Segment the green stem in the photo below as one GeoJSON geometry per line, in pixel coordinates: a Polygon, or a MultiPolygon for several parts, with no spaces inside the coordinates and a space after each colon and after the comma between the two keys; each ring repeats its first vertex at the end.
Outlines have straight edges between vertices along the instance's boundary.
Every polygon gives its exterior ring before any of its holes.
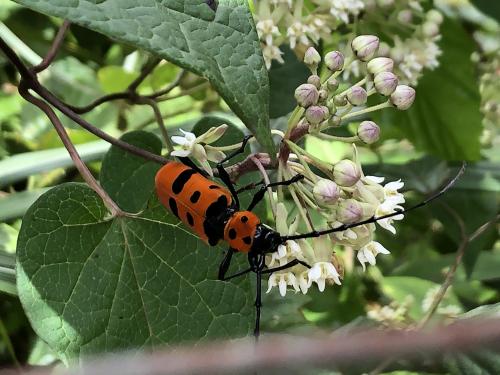
{"type": "Polygon", "coordinates": [[[300,154],[307,156],[307,157],[312,160],[310,161],[318,167],[323,170],[325,169],[327,170],[331,169],[331,166],[318,158],[312,155],[305,150],[300,147],[292,142],[288,140],[287,139],[287,144],[297,156],[300,154]]]}
{"type": "Polygon", "coordinates": [[[368,107],[362,110],[346,114],[345,116],[342,116],[342,120],[345,120],[354,117],[356,117],[363,114],[373,112],[382,109],[392,107],[392,104],[389,102],[391,101],[387,101],[371,107],[368,107]]]}
{"type": "Polygon", "coordinates": [[[367,82],[367,77],[365,77],[358,82],[348,88],[337,94],[335,95],[342,95],[346,93],[354,87],[361,86],[367,82]]]}
{"type": "Polygon", "coordinates": [[[323,139],[335,141],[338,141],[346,143],[352,143],[360,141],[359,137],[358,136],[346,137],[335,136],[327,134],[321,133],[316,133],[318,134],[313,134],[313,136],[323,139]]]}
{"type": "Polygon", "coordinates": [[[305,108],[298,106],[296,106],[289,119],[287,125],[287,129],[284,138],[288,139],[291,133],[300,120],[303,115],[305,111],[305,108]]]}

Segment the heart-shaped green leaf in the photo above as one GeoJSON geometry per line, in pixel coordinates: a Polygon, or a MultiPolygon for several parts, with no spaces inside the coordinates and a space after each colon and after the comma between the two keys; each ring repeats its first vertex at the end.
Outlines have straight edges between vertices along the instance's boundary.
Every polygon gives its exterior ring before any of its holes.
{"type": "Polygon", "coordinates": [[[83,0],[75,2],[63,0],[15,0],[21,4],[43,13],[64,18],[75,23],[102,33],[114,39],[148,51],[207,78],[234,111],[254,134],[269,153],[274,150],[269,127],[269,81],[253,19],[246,0],[219,0],[216,12],[203,0],[167,0],[97,1],[83,0]]]}
{"type": "Polygon", "coordinates": [[[97,195],[87,186],[73,183],[59,186],[44,194],[30,209],[24,218],[17,249],[17,281],[19,296],[35,331],[45,341],[65,360],[82,355],[135,347],[149,347],[180,341],[197,341],[205,338],[242,336],[248,333],[252,319],[251,299],[243,285],[215,281],[217,267],[221,254],[206,245],[194,235],[182,229],[165,215],[165,209],[157,203],[139,216],[111,218],[97,195]]]}
{"type": "MultiPolygon", "coordinates": [[[[123,151],[113,148],[106,155],[100,180],[123,209],[142,210],[140,214],[121,217],[111,217],[97,194],[85,185],[72,183],[59,186],[42,195],[26,213],[20,233],[17,250],[17,282],[20,298],[35,331],[64,361],[82,355],[129,348],[141,348],[182,341],[197,341],[209,338],[247,335],[253,322],[253,294],[248,277],[230,283],[217,281],[217,268],[222,256],[221,248],[211,248],[177,222],[158,201],[155,195],[151,195],[154,185],[154,173],[158,167],[137,157],[122,155],[123,151]]],[[[159,139],[145,132],[134,132],[124,136],[127,141],[153,151],[159,151],[159,139]]],[[[232,269],[244,268],[245,257],[237,257],[232,269]]]]}

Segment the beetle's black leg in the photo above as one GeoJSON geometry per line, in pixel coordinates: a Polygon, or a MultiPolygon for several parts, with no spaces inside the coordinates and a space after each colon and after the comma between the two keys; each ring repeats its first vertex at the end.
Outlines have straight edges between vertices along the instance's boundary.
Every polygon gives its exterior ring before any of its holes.
{"type": "Polygon", "coordinates": [[[262,178],[262,180],[258,182],[257,183],[253,182],[247,185],[243,186],[236,190],[236,193],[239,194],[242,192],[249,190],[252,190],[257,187],[265,184],[265,182],[262,178]]]}
{"type": "Polygon", "coordinates": [[[232,256],[235,251],[233,248],[229,248],[219,266],[218,277],[219,280],[227,280],[226,275],[231,263],[232,256]]]}
{"type": "Polygon", "coordinates": [[[249,139],[253,137],[252,135],[246,135],[243,140],[240,147],[218,163],[216,167],[219,174],[219,177],[222,181],[228,188],[232,196],[237,209],[241,206],[239,205],[239,201],[234,185],[231,180],[229,175],[223,166],[224,163],[238,155],[244,152],[247,143],[248,143],[249,139]]]}
{"type": "Polygon", "coordinates": [[[262,303],[262,278],[263,270],[265,266],[265,254],[257,254],[249,253],[248,257],[251,268],[256,274],[256,296],[255,301],[256,315],[254,331],[254,335],[257,341],[260,334],[260,322],[262,303]]]}
{"type": "Polygon", "coordinates": [[[296,265],[300,264],[310,269],[312,267],[311,266],[307,264],[307,263],[297,259],[294,259],[286,264],[278,267],[267,269],[262,271],[262,274],[267,274],[271,273],[276,272],[290,268],[296,265]]]}
{"type": "Polygon", "coordinates": [[[279,182],[275,182],[267,184],[268,185],[263,185],[259,190],[254,196],[247,210],[250,211],[264,198],[266,190],[273,187],[280,186],[287,186],[292,184],[304,178],[304,176],[299,174],[298,174],[291,178],[291,179],[279,182]]]}

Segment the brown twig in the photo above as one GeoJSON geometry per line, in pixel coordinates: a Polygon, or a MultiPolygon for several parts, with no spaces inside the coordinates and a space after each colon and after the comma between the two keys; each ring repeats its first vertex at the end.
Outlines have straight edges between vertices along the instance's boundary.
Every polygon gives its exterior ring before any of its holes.
{"type": "Polygon", "coordinates": [[[31,95],[26,87],[22,83],[19,87],[19,93],[24,99],[36,106],[43,111],[50,120],[68,152],[73,162],[85,181],[101,198],[108,209],[109,209],[113,216],[122,216],[125,214],[99,184],[85,164],[82,160],[70,139],[64,127],[51,107],[45,102],[31,95]]]}
{"type": "Polygon", "coordinates": [[[140,97],[138,100],[138,104],[144,104],[149,105],[152,109],[157,123],[163,138],[166,146],[169,153],[173,151],[173,146],[164,123],[162,114],[156,101],[147,97],[140,97]]]}
{"type": "Polygon", "coordinates": [[[43,59],[41,63],[35,66],[31,70],[35,73],[39,73],[46,69],[52,63],[58,52],[61,46],[67,31],[70,26],[70,21],[64,20],[56,35],[52,44],[48,52],[43,59]]]}
{"type": "MultiPolygon", "coordinates": [[[[437,327],[429,332],[425,330],[405,332],[399,330],[383,331],[375,329],[352,331],[320,337],[263,336],[257,345],[250,339],[212,343],[190,347],[177,347],[149,352],[131,352],[119,354],[110,354],[105,357],[93,360],[87,360],[79,365],[65,370],[59,369],[61,375],[81,375],[86,374],[99,375],[119,373],[123,375],[141,374],[148,375],[217,374],[217,375],[261,372],[276,370],[286,373],[289,369],[301,369],[309,366],[320,367],[349,366],[369,363],[395,355],[399,357],[414,358],[423,354],[431,355],[452,351],[471,351],[486,345],[490,349],[500,346],[500,320],[495,319],[487,320],[469,320],[442,327],[437,327]]],[[[25,372],[26,375],[49,375],[53,370],[38,369],[25,372]]]]}

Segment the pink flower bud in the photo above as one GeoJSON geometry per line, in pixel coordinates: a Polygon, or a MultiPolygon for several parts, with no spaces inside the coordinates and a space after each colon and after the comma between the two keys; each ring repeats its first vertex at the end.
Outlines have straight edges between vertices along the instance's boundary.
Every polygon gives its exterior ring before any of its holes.
{"type": "Polygon", "coordinates": [[[352,186],[360,179],[361,175],[359,170],[354,162],[348,159],[344,159],[334,165],[333,170],[333,178],[336,183],[341,186],[347,187],[352,186]]]}
{"type": "Polygon", "coordinates": [[[306,108],[317,103],[319,96],[318,89],[314,85],[310,84],[301,84],[295,91],[295,97],[299,105],[306,108]]]}
{"type": "Polygon", "coordinates": [[[337,220],[342,223],[347,224],[357,222],[361,220],[363,216],[363,209],[361,205],[356,200],[352,199],[346,199],[341,202],[337,208],[336,212],[337,216],[337,220]]]}
{"type": "Polygon", "coordinates": [[[340,126],[341,122],[341,117],[335,115],[331,117],[330,118],[328,121],[328,125],[332,127],[336,127],[340,126]]]}
{"type": "Polygon", "coordinates": [[[386,43],[385,42],[381,42],[379,46],[379,48],[377,54],[380,57],[386,57],[390,56],[390,52],[391,50],[390,46],[386,43]]]}
{"type": "Polygon", "coordinates": [[[367,100],[367,93],[365,89],[359,86],[354,86],[348,91],[347,95],[347,99],[351,104],[355,106],[359,106],[365,104],[367,100]]]}
{"type": "Polygon", "coordinates": [[[427,12],[426,17],[427,20],[434,23],[438,25],[442,24],[443,20],[443,16],[439,11],[435,9],[432,9],[427,12]]]}
{"type": "Polygon", "coordinates": [[[407,24],[411,23],[413,19],[413,15],[412,11],[408,9],[403,9],[405,10],[401,10],[397,15],[397,18],[399,22],[406,25],[407,24]]]}
{"type": "Polygon", "coordinates": [[[371,35],[362,35],[355,38],[354,39],[351,44],[351,48],[358,59],[362,61],[367,61],[375,55],[379,46],[379,38],[375,36],[371,35]]]}
{"type": "Polygon", "coordinates": [[[313,70],[315,70],[321,61],[321,57],[320,55],[314,47],[309,47],[306,51],[304,57],[304,63],[313,70]]]}
{"type": "Polygon", "coordinates": [[[344,65],[344,56],[341,52],[337,51],[331,51],[326,54],[324,60],[327,67],[330,71],[335,72],[342,70],[344,65]]]}
{"type": "Polygon", "coordinates": [[[376,57],[368,62],[367,64],[367,68],[368,72],[374,75],[381,72],[392,72],[394,67],[394,62],[391,58],[383,57],[376,57]]]}
{"type": "Polygon", "coordinates": [[[331,92],[333,93],[334,92],[338,89],[339,85],[339,82],[334,78],[332,77],[328,79],[326,83],[327,85],[327,89],[331,92]]]}
{"type": "Polygon", "coordinates": [[[321,205],[332,205],[336,203],[340,195],[340,189],[337,184],[333,181],[325,179],[320,179],[315,185],[313,189],[313,194],[317,202],[321,205]]]}
{"type": "Polygon", "coordinates": [[[328,97],[328,91],[324,89],[320,89],[319,92],[319,100],[320,102],[324,102],[328,97]]]}
{"type": "Polygon", "coordinates": [[[312,75],[308,78],[307,83],[314,85],[315,87],[319,89],[321,85],[321,80],[319,76],[317,75],[312,75]]]}
{"type": "Polygon", "coordinates": [[[363,121],[359,126],[357,132],[359,139],[363,142],[367,144],[371,144],[376,142],[379,138],[380,134],[380,128],[375,122],[371,121],[363,121]]]}
{"type": "Polygon", "coordinates": [[[310,124],[316,125],[323,121],[327,118],[329,114],[329,109],[325,106],[321,106],[316,105],[308,107],[305,113],[305,117],[310,124]]]}
{"type": "Polygon", "coordinates": [[[405,110],[409,108],[413,103],[415,99],[416,93],[414,89],[408,86],[404,85],[397,86],[395,91],[391,94],[390,99],[391,103],[399,110],[405,110]]]}
{"type": "Polygon", "coordinates": [[[334,98],[334,104],[339,107],[345,106],[347,103],[347,99],[346,95],[336,95],[334,98]]]}
{"type": "Polygon", "coordinates": [[[381,72],[376,75],[374,79],[374,85],[377,92],[385,96],[391,95],[395,90],[398,84],[398,78],[393,73],[389,72],[381,72]]]}
{"type": "Polygon", "coordinates": [[[437,36],[439,33],[439,27],[436,23],[429,21],[427,21],[423,23],[422,28],[422,32],[424,36],[431,38],[437,36]]]}

